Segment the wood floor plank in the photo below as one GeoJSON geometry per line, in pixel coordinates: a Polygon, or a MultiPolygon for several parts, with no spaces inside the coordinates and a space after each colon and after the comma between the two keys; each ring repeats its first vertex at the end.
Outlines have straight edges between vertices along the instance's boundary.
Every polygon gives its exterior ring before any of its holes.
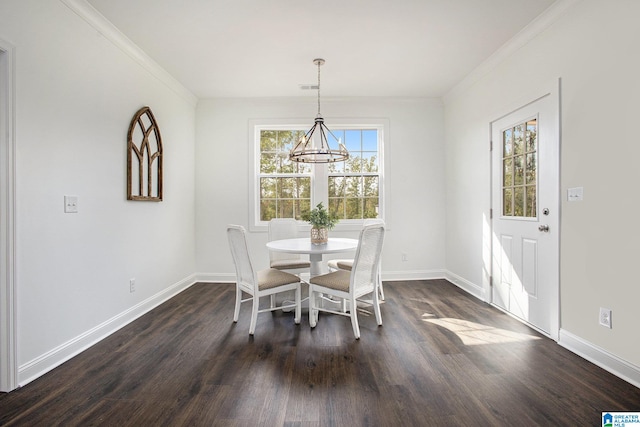
{"type": "Polygon", "coordinates": [[[232,323],[234,286],[225,284],[197,284],[37,380],[13,392],[0,395],[0,425],[15,426],[115,426],[338,426],[405,426],[600,425],[601,411],[640,411],[640,390],[563,348],[505,314],[472,297],[444,280],[384,283],[386,300],[382,305],[383,326],[379,327],[369,306],[358,307],[362,339],[355,341],[348,317],[321,314],[317,327],[310,329],[306,310],[301,325],[294,325],[292,313],[260,313],[255,337],[248,336],[250,305],[243,305],[238,323],[232,323]]]}

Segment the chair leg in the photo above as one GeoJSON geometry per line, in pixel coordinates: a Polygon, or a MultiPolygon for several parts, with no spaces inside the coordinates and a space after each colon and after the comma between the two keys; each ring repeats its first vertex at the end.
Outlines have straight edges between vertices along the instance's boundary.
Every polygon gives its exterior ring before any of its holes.
{"type": "Polygon", "coordinates": [[[255,294],[253,298],[253,303],[249,333],[250,335],[254,335],[255,330],[257,322],[257,319],[259,307],[259,297],[255,294]]]}
{"type": "Polygon", "coordinates": [[[300,324],[301,320],[301,288],[302,287],[298,286],[295,291],[295,305],[296,303],[295,312],[295,316],[294,320],[295,324],[300,324]]]}
{"type": "Polygon", "coordinates": [[[377,290],[374,290],[373,295],[373,303],[376,320],[378,325],[382,325],[382,320],[379,301],[379,296],[377,290]]]}
{"type": "Polygon", "coordinates": [[[241,302],[242,300],[242,292],[238,286],[236,286],[236,300],[234,312],[233,322],[235,323],[238,321],[241,302]]]}
{"type": "Polygon", "coordinates": [[[350,314],[353,331],[356,339],[360,339],[360,333],[358,321],[357,316],[357,309],[356,302],[354,298],[352,298],[351,300],[350,298],[351,310],[350,314]]]}
{"type": "Polygon", "coordinates": [[[270,296],[270,308],[275,308],[276,304],[276,296],[277,295],[273,294],[271,295],[270,296]]]}
{"type": "Polygon", "coordinates": [[[380,299],[383,300],[385,299],[384,293],[382,280],[378,279],[378,283],[380,299]]]}
{"type": "Polygon", "coordinates": [[[308,300],[309,304],[309,323],[311,328],[314,328],[316,325],[317,317],[315,311],[316,311],[315,306],[316,301],[315,300],[315,295],[312,286],[309,286],[309,296],[308,300]]]}

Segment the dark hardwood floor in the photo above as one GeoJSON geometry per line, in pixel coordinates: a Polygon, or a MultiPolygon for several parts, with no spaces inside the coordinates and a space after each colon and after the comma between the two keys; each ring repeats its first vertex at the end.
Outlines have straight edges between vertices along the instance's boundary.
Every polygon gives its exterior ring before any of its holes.
{"type": "Polygon", "coordinates": [[[248,336],[250,305],[244,303],[238,324],[232,323],[234,286],[227,284],[197,284],[44,376],[11,393],[0,395],[0,425],[60,426],[214,426],[404,426],[601,426],[601,411],[640,411],[640,390],[543,337],[517,321],[470,296],[444,280],[385,283],[386,300],[382,306],[383,326],[378,328],[372,312],[360,311],[361,340],[354,340],[348,317],[321,314],[317,328],[310,330],[305,310],[301,326],[294,325],[292,313],[259,314],[255,338],[248,336]]]}

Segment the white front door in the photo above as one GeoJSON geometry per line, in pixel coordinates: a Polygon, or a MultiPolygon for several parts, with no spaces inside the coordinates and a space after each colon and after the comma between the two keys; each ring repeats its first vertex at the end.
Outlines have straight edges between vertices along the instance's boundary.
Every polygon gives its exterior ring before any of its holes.
{"type": "Polygon", "coordinates": [[[559,297],[559,116],[557,93],[549,93],[491,123],[492,151],[492,303],[510,313],[557,340],[559,325],[558,315],[559,297]]]}

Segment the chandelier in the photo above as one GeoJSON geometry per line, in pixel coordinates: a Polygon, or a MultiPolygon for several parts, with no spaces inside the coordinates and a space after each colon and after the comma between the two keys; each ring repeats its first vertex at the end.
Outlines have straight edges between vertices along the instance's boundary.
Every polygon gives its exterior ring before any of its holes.
{"type": "Polygon", "coordinates": [[[312,61],[318,68],[318,83],[317,87],[318,93],[318,112],[313,127],[300,138],[298,142],[289,154],[290,161],[305,163],[330,163],[340,161],[344,161],[349,158],[349,154],[346,148],[338,138],[328,129],[320,112],[320,68],[326,61],[319,58],[312,61]],[[337,144],[338,149],[332,149],[327,138],[327,134],[331,136],[337,144]],[[318,133],[314,141],[313,136],[317,129],[318,133]]]}

